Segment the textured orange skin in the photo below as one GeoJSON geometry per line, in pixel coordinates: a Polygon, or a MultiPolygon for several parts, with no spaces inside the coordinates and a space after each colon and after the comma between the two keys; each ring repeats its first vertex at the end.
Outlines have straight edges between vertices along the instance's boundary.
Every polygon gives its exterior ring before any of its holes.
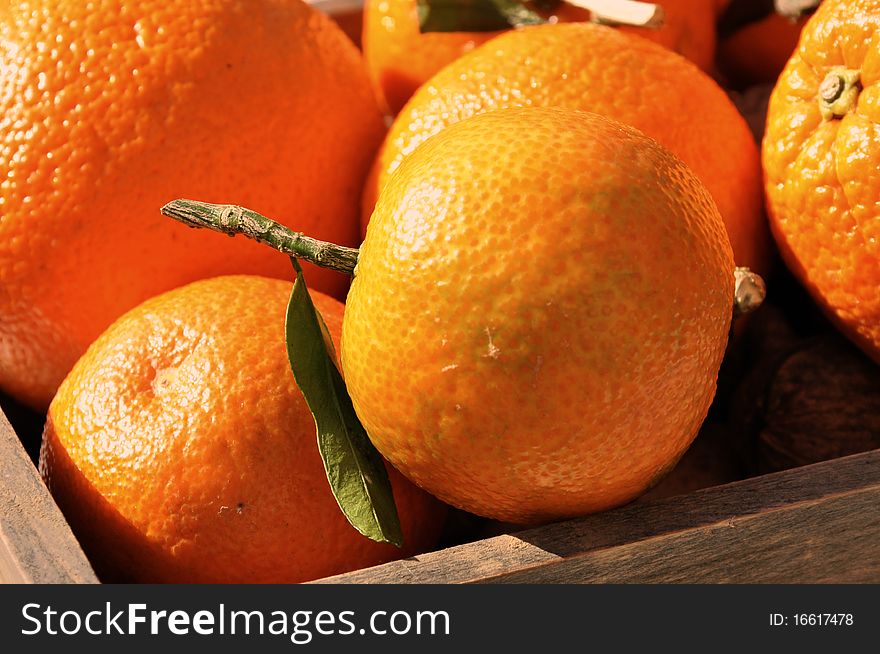
{"type": "Polygon", "coordinates": [[[474,513],[511,522],[534,523],[606,509],[635,498],[671,468],[691,442],[711,403],[731,319],[734,263],[722,221],[707,191],[680,161],[636,130],[590,113],[531,108],[490,112],[451,126],[408,157],[383,191],[362,248],[343,323],[342,364],[356,410],[376,446],[403,474],[442,500],[474,513]]]}
{"type": "MultiPolygon", "coordinates": [[[[389,469],[405,536],[405,549],[376,543],[357,533],[342,515],[333,497],[317,450],[314,421],[289,369],[284,341],[284,319],[291,283],[253,276],[228,276],[197,282],[154,298],[121,317],[92,345],[61,386],[49,412],[40,463],[41,472],[78,538],[105,580],[130,580],[140,582],[299,582],[384,562],[433,548],[442,525],[443,506],[389,469]]],[[[310,293],[338,345],[344,305],[317,292],[310,293]]]]}
{"type": "Polygon", "coordinates": [[[727,226],[737,262],[760,272],[766,271],[768,236],[762,207],[763,199],[758,148],[743,118],[716,83],[683,58],[645,40],[633,38],[610,28],[588,24],[569,24],[534,27],[507,33],[447,67],[416,93],[392,125],[367,181],[363,199],[363,217],[365,226],[379,191],[390,175],[417,146],[447,126],[475,114],[513,106],[555,106],[598,113],[633,126],[661,143],[685,162],[709,189],[727,226]]]}
{"type": "MultiPolygon", "coordinates": [[[[357,196],[384,130],[381,113],[357,49],[327,17],[295,0],[110,0],[97,4],[74,0],[27,0],[0,5],[0,270],[0,388],[44,410],[61,380],[92,340],[117,317],[146,298],[199,278],[234,272],[290,277],[289,263],[253,242],[194,232],[159,214],[160,207],[177,196],[248,205],[316,237],[355,246],[359,240],[357,196]]],[[[347,288],[344,277],[312,268],[308,279],[315,288],[342,297],[347,288]]]]}
{"type": "Polygon", "coordinates": [[[772,13],[764,19],[748,24],[721,42],[718,49],[719,66],[728,77],[742,85],[748,85],[771,82],[775,82],[797,45],[801,30],[806,22],[806,18],[794,22],[776,13],[772,13]]]}
{"type": "MultiPolygon", "coordinates": [[[[492,38],[501,32],[474,32],[420,33],[416,0],[366,0],[364,11],[363,45],[365,58],[374,82],[384,95],[390,111],[396,114],[419,87],[447,64],[492,38]]],[[[666,20],[662,29],[651,29],[622,26],[617,29],[652,40],[689,58],[706,71],[711,70],[715,48],[715,26],[716,8],[711,0],[663,0],[666,20]]],[[[556,12],[544,12],[545,17],[564,22],[590,21],[592,12],[564,3],[556,12]]]]}
{"type": "Polygon", "coordinates": [[[799,46],[781,75],[771,97],[763,149],[768,208],[772,229],[784,260],[840,329],[869,355],[880,363],[880,172],[880,0],[833,1],[825,0],[804,28],[799,46]],[[824,120],[819,112],[818,89],[831,67],[840,65],[860,71],[862,89],[855,107],[840,119],[824,120]]]}

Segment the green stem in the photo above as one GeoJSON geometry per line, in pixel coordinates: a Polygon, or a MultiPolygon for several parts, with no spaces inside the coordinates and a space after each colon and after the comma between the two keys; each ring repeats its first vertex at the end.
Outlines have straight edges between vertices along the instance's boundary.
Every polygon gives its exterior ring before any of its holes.
{"type": "Polygon", "coordinates": [[[830,69],[820,85],[818,91],[819,112],[825,120],[830,120],[843,117],[856,107],[861,89],[860,71],[856,69],[848,69],[842,66],[835,66],[830,69]]]}
{"type": "Polygon", "coordinates": [[[206,228],[232,236],[241,234],[272,247],[289,256],[305,259],[319,266],[353,276],[360,250],[322,241],[306,236],[254,211],[235,205],[221,205],[179,198],[162,207],[161,213],[194,228],[206,228]]]}
{"type": "MultiPolygon", "coordinates": [[[[563,4],[562,0],[417,0],[420,32],[479,32],[496,31],[547,23],[550,18],[547,14],[553,14],[563,4]]],[[[611,25],[627,25],[655,29],[662,27],[665,15],[660,5],[640,0],[564,0],[565,4],[582,8],[591,12],[593,21],[611,25]]]]}
{"type": "MultiPolygon", "coordinates": [[[[359,249],[340,246],[308,237],[254,211],[235,205],[220,205],[185,199],[179,199],[168,203],[161,209],[161,213],[194,228],[206,228],[232,236],[242,234],[264,244],[268,245],[289,256],[304,259],[322,267],[353,275],[358,259],[359,249]]],[[[766,293],[762,278],[743,266],[735,269],[735,290],[733,311],[735,317],[749,313],[760,306],[766,293]]]]}

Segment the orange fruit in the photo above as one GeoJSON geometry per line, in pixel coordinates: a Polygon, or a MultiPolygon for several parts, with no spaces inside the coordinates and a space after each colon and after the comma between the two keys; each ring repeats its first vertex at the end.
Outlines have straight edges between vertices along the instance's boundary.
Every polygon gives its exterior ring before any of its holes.
{"type": "MultiPolygon", "coordinates": [[[[357,196],[385,126],[358,51],[329,18],[298,0],[108,0],[97,4],[75,0],[24,0],[0,6],[0,216],[0,388],[37,408],[45,408],[61,380],[92,340],[117,317],[146,298],[196,279],[235,271],[289,277],[289,264],[257,244],[187,232],[159,214],[161,205],[179,196],[247,202],[312,235],[355,246],[359,240],[357,196]]],[[[315,288],[340,296],[346,291],[345,278],[313,267],[308,276],[315,288]]]]}
{"type": "Polygon", "coordinates": [[[366,64],[374,84],[386,103],[388,110],[393,114],[397,113],[419,86],[447,64],[495,36],[500,32],[432,32],[421,34],[417,10],[417,0],[365,0],[363,19],[362,45],[366,64]]]}
{"type": "Polygon", "coordinates": [[[326,11],[359,49],[361,46],[363,19],[363,8],[354,3],[343,3],[335,6],[332,2],[327,5],[326,11]]]}
{"type": "MultiPolygon", "coordinates": [[[[62,384],[50,407],[40,459],[41,474],[103,579],[145,582],[299,582],[384,562],[433,547],[442,521],[442,506],[389,468],[405,539],[405,549],[368,540],[349,525],[332,496],[316,444],[315,423],[290,371],[284,340],[284,319],[291,283],[253,276],[229,276],[196,282],[147,301],[119,318],[87,351],[62,384]]],[[[311,296],[338,344],[344,305],[316,291],[311,296]]]]}
{"type": "Polygon", "coordinates": [[[680,157],[709,189],[726,224],[737,262],[762,273],[766,268],[767,233],[762,207],[762,188],[758,150],[747,124],[718,85],[685,59],[653,43],[593,24],[562,24],[535,27],[509,32],[447,67],[416,93],[392,125],[365,186],[363,220],[367,222],[377,194],[394,170],[423,142],[453,123],[479,113],[514,106],[554,106],[595,112],[636,127],[680,157]]]}
{"type": "Polygon", "coordinates": [[[799,46],[781,74],[770,100],[763,150],[768,210],[774,235],[786,263],[840,329],[880,363],[880,173],[880,17],[880,0],[856,0],[845,2],[826,0],[804,27],[799,46]]]}
{"type": "MultiPolygon", "coordinates": [[[[383,94],[391,112],[396,114],[419,87],[447,64],[492,38],[501,32],[448,32],[420,33],[416,0],[366,0],[364,11],[363,44],[366,61],[374,82],[383,94]]],[[[621,26],[620,30],[644,37],[682,54],[707,71],[711,69],[715,47],[715,20],[717,8],[711,0],[663,0],[662,5],[665,11],[665,22],[662,28],[656,29],[621,26]]],[[[547,18],[562,22],[589,21],[592,15],[589,11],[562,1],[557,7],[539,12],[547,18]]]]}
{"type": "Polygon", "coordinates": [[[738,84],[744,86],[771,82],[775,82],[797,45],[799,36],[806,19],[791,20],[774,12],[762,19],[748,24],[733,33],[719,44],[718,53],[719,65],[725,75],[738,84]]]}
{"type": "Polygon", "coordinates": [[[408,478],[444,501],[474,513],[511,522],[540,522],[605,509],[633,499],[666,473],[691,443],[711,403],[731,321],[734,262],[721,218],[707,190],[683,163],[639,131],[597,115],[560,109],[522,108],[486,113],[450,126],[407,157],[383,190],[361,251],[343,322],[341,361],[355,409],[379,451],[408,478]]]}

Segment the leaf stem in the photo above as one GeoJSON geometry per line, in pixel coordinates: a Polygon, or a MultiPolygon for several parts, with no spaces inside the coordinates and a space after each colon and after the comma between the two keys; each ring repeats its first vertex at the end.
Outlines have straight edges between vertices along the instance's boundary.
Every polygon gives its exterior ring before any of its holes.
{"type": "Polygon", "coordinates": [[[274,248],[287,255],[304,259],[322,267],[353,275],[358,260],[359,250],[319,240],[306,236],[252,210],[232,204],[215,204],[185,199],[177,199],[162,207],[161,213],[194,228],[206,228],[232,236],[241,234],[274,248]]]}
{"type": "Polygon", "coordinates": [[[563,3],[589,11],[594,22],[617,26],[624,25],[654,29],[662,27],[665,15],[660,4],[638,0],[548,0],[527,2],[527,0],[418,0],[417,5],[420,31],[424,33],[431,32],[489,32],[546,23],[550,20],[548,15],[558,10],[563,3]]]}
{"type": "MultiPolygon", "coordinates": [[[[252,210],[235,205],[221,205],[185,199],[179,199],[168,203],[161,209],[161,213],[194,228],[206,228],[232,236],[242,234],[292,257],[302,258],[322,267],[353,275],[358,260],[359,250],[342,246],[308,237],[252,210]]],[[[746,267],[738,267],[735,271],[735,289],[733,311],[735,317],[754,311],[762,304],[766,294],[765,284],[761,277],[746,267]]]]}

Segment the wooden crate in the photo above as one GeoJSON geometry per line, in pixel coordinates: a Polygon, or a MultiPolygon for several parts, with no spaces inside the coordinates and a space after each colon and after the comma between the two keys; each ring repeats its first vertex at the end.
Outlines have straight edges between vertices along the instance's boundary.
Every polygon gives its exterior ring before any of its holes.
{"type": "MultiPolygon", "coordinates": [[[[600,514],[482,540],[322,580],[327,583],[665,583],[733,582],[737,583],[880,582],[880,450],[865,453],[655,501],[634,504],[600,514]]],[[[8,583],[98,583],[98,579],[6,417],[0,414],[0,581],[8,583]]]]}
{"type": "MultiPolygon", "coordinates": [[[[660,500],[642,502],[592,516],[481,540],[320,581],[340,583],[433,583],[758,582],[880,582],[880,449],[826,462],[762,476],[660,500]]],[[[9,423],[0,409],[0,583],[99,583],[96,575],[9,423]]],[[[361,0],[309,0],[314,6],[333,15],[354,41],[358,42],[361,0]]],[[[26,436],[34,446],[35,433],[26,436]]]]}
{"type": "Polygon", "coordinates": [[[15,432],[4,414],[0,410],[0,583],[98,583],[97,579],[88,561],[15,432]]]}

